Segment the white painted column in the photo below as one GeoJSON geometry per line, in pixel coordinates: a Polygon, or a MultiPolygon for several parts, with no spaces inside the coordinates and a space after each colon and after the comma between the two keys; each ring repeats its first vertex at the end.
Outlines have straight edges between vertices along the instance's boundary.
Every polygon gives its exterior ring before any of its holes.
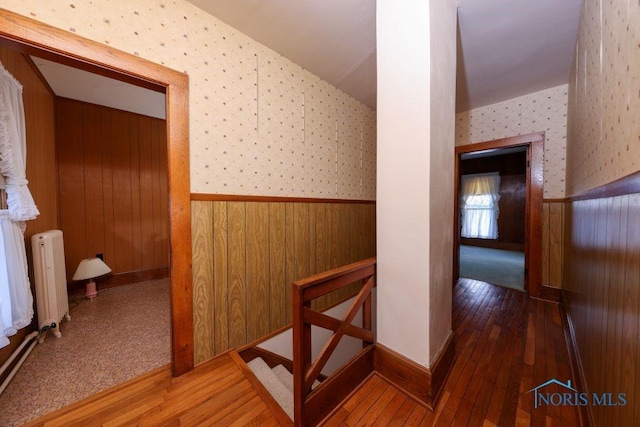
{"type": "Polygon", "coordinates": [[[432,23],[430,17],[434,2],[439,3],[447,10],[454,5],[451,0],[378,0],[377,5],[377,58],[378,62],[377,139],[377,239],[378,285],[377,314],[378,342],[424,366],[428,366],[442,345],[451,328],[451,259],[453,188],[454,105],[450,102],[455,99],[455,22],[432,23]],[[441,53],[440,45],[444,40],[446,46],[453,44],[453,62],[432,57],[434,50],[441,53]],[[437,36],[454,37],[450,40],[432,39],[434,26],[440,30],[437,36]],[[432,75],[444,76],[445,81],[433,81],[432,75]],[[453,68],[432,70],[432,64],[453,68]],[[444,305],[435,310],[431,307],[434,301],[444,305]],[[445,99],[433,99],[434,91],[445,99]],[[445,236],[444,242],[434,242],[434,236],[441,240],[445,236]],[[431,312],[437,312],[439,317],[433,318],[431,312]],[[443,89],[433,87],[443,84],[443,89]]]}

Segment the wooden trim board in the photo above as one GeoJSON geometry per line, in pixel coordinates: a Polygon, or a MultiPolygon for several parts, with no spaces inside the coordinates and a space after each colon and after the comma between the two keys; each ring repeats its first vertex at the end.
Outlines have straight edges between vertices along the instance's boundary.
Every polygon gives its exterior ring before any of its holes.
{"type": "Polygon", "coordinates": [[[561,289],[549,286],[543,285],[542,284],[538,298],[545,300],[550,302],[559,303],[561,299],[561,289]]]}
{"type": "MultiPolygon", "coordinates": [[[[161,267],[159,268],[122,273],[108,276],[96,280],[98,290],[138,283],[151,280],[155,280],[169,277],[169,271],[168,267],[161,267]]],[[[68,292],[70,295],[84,293],[85,289],[86,280],[82,281],[76,281],[68,283],[68,292]]]]}
{"type": "Polygon", "coordinates": [[[597,199],[602,198],[613,197],[630,194],[640,193],[640,172],[635,172],[631,174],[618,179],[609,183],[575,195],[567,197],[565,201],[576,201],[597,199]]]}
{"type": "Polygon", "coordinates": [[[326,418],[333,410],[337,406],[346,398],[368,378],[374,370],[374,363],[375,347],[371,345],[362,350],[344,366],[330,376],[311,392],[305,404],[305,412],[304,419],[305,425],[316,425],[322,420],[326,418]]]}
{"type": "Polygon", "coordinates": [[[431,385],[432,407],[435,408],[441,396],[446,381],[455,361],[455,334],[451,330],[440,351],[436,357],[430,368],[431,376],[431,385]]]}
{"type": "Polygon", "coordinates": [[[544,153],[544,132],[529,134],[455,147],[454,169],[456,178],[454,196],[454,220],[453,281],[452,286],[456,285],[459,274],[459,257],[460,227],[458,211],[459,207],[458,199],[459,189],[459,165],[462,154],[466,153],[520,146],[527,146],[527,191],[525,221],[525,287],[531,297],[545,298],[542,294],[542,277],[541,273],[542,259],[542,237],[544,153]]]}
{"type": "Polygon", "coordinates": [[[274,398],[271,394],[254,374],[239,354],[232,350],[229,354],[230,357],[242,372],[253,388],[263,400],[274,416],[282,426],[286,426],[293,425],[293,422],[274,398]]]}
{"type": "Polygon", "coordinates": [[[436,407],[444,384],[455,359],[455,344],[453,332],[451,332],[438,356],[430,369],[421,365],[390,349],[378,343],[375,345],[374,358],[374,368],[375,372],[402,390],[415,400],[423,404],[432,410],[436,407]]]}
{"type": "MultiPolygon", "coordinates": [[[[585,392],[587,391],[587,385],[586,378],[580,356],[576,339],[573,323],[570,316],[565,308],[566,302],[563,296],[562,302],[559,306],[565,340],[569,356],[569,362],[572,375],[575,382],[576,389],[585,392]]],[[[593,414],[589,405],[584,406],[580,406],[578,412],[580,419],[580,425],[587,427],[595,424],[593,414]]]]}
{"type": "Polygon", "coordinates": [[[292,197],[272,196],[242,195],[208,194],[202,193],[191,193],[191,201],[229,201],[252,202],[273,202],[296,203],[328,203],[351,204],[376,204],[375,200],[336,199],[292,197]]]}
{"type": "Polygon", "coordinates": [[[278,365],[283,365],[289,372],[293,372],[293,362],[290,360],[282,356],[267,350],[257,347],[248,347],[243,350],[237,352],[242,359],[247,363],[258,357],[262,358],[269,367],[272,368],[276,367],[278,365]]]}

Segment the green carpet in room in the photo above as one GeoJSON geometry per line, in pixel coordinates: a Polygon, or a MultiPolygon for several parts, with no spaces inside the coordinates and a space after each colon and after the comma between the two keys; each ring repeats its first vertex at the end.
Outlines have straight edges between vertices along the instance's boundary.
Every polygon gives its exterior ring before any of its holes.
{"type": "Polygon", "coordinates": [[[493,249],[461,245],[460,248],[460,265],[459,272],[461,277],[472,279],[519,290],[524,290],[524,253],[522,252],[493,249]]]}

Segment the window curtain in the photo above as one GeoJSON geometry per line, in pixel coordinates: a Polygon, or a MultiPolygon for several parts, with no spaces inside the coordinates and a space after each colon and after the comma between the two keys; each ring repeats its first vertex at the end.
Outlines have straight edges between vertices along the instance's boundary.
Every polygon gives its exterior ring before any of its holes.
{"type": "Polygon", "coordinates": [[[22,86],[0,63],[0,176],[0,188],[6,189],[8,209],[0,211],[0,348],[9,343],[7,337],[16,333],[18,329],[30,324],[33,316],[33,299],[29,280],[24,235],[26,226],[24,221],[36,218],[39,212],[27,187],[26,172],[26,136],[24,110],[22,95],[22,86]]]}
{"type": "Polygon", "coordinates": [[[461,195],[460,199],[461,217],[461,236],[469,238],[498,239],[498,226],[497,221],[499,214],[499,209],[498,202],[500,198],[499,192],[500,184],[500,178],[499,173],[494,172],[485,174],[463,175],[461,178],[461,195]]]}

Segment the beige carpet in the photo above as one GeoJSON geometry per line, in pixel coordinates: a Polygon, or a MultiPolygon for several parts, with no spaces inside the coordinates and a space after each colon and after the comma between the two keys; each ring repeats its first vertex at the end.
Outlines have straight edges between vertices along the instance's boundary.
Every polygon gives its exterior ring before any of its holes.
{"type": "Polygon", "coordinates": [[[95,300],[87,300],[82,297],[73,297],[70,302],[71,321],[61,323],[62,338],[57,339],[50,333],[43,344],[38,344],[0,398],[0,426],[16,426],[152,370],[170,363],[170,304],[169,279],[163,279],[102,290],[95,300]]]}

